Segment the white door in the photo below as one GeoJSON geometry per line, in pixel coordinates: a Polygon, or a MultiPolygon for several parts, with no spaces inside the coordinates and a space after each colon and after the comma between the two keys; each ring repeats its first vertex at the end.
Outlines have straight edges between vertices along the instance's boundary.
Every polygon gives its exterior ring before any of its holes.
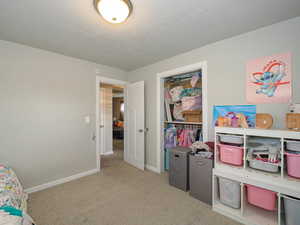
{"type": "Polygon", "coordinates": [[[114,153],[113,152],[113,148],[112,125],[112,96],[112,89],[110,88],[102,88],[101,86],[100,91],[100,154],[105,155],[114,153]]]}
{"type": "Polygon", "coordinates": [[[126,122],[127,124],[125,132],[126,138],[126,147],[127,151],[125,153],[125,161],[134,166],[144,171],[145,165],[145,134],[146,128],[145,130],[144,99],[144,81],[140,81],[140,82],[129,84],[126,87],[125,96],[126,108],[126,118],[127,118],[126,122]]]}

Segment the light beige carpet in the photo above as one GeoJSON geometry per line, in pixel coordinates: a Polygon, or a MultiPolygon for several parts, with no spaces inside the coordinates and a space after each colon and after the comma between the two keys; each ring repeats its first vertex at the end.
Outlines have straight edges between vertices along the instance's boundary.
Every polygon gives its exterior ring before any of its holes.
{"type": "Polygon", "coordinates": [[[113,150],[124,150],[124,139],[113,139],[113,150]]]}
{"type": "Polygon", "coordinates": [[[124,151],[119,149],[118,150],[114,150],[114,154],[112,155],[107,155],[101,156],[101,169],[113,167],[117,167],[121,164],[123,163],[124,157],[124,151]]]}
{"type": "Polygon", "coordinates": [[[108,158],[107,167],[104,167],[100,173],[93,175],[39,192],[30,195],[29,202],[29,212],[37,222],[37,225],[237,225],[239,224],[225,217],[214,212],[206,205],[191,197],[186,193],[168,185],[167,176],[157,174],[147,171],[140,171],[130,166],[120,159],[117,154],[116,160],[112,157],[108,158]]]}

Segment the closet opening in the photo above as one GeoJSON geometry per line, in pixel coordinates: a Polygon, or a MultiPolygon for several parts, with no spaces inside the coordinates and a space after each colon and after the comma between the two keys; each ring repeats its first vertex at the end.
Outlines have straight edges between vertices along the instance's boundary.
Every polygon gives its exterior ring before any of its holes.
{"type": "Polygon", "coordinates": [[[158,92],[158,100],[159,104],[158,111],[158,150],[157,154],[158,168],[160,172],[168,171],[169,161],[169,150],[174,147],[178,146],[185,147],[190,147],[194,142],[199,141],[205,142],[208,141],[207,106],[207,69],[206,62],[200,62],[202,63],[195,64],[158,74],[157,79],[159,89],[158,92]]]}

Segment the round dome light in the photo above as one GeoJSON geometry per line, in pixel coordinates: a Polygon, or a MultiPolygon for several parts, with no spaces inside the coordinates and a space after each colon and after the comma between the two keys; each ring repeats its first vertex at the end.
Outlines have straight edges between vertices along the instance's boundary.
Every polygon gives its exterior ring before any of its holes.
{"type": "Polygon", "coordinates": [[[96,0],[95,2],[95,6],[97,10],[104,19],[109,22],[115,24],[124,22],[129,16],[132,10],[132,6],[130,0],[96,0]]]}

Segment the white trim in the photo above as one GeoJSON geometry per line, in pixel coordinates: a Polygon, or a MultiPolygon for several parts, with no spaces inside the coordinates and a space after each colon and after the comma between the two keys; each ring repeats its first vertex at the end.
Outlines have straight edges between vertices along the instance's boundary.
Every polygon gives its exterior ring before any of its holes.
{"type": "Polygon", "coordinates": [[[67,177],[53,181],[43,184],[36,186],[31,188],[25,189],[25,192],[30,193],[28,194],[36,192],[53,187],[58,185],[72,181],[80,178],[94,174],[100,171],[96,168],[88,171],[77,174],[67,177]]]}
{"type": "MultiPolygon", "coordinates": [[[[126,86],[128,82],[122,80],[118,80],[105,77],[101,76],[96,76],[96,124],[96,135],[95,133],[96,139],[96,160],[97,168],[100,172],[101,168],[100,161],[100,152],[101,154],[100,147],[99,137],[100,135],[100,115],[99,117],[100,111],[100,83],[112,84],[116,85],[120,85],[124,86],[124,93],[126,90],[126,86]]],[[[127,108],[126,101],[127,103],[126,96],[124,96],[125,111],[124,112],[124,131],[126,135],[127,127],[126,114],[127,114],[126,110],[127,108]]],[[[124,135],[124,144],[125,142],[124,149],[124,155],[126,155],[127,149],[127,137],[128,136],[124,135]]]]}
{"type": "Polygon", "coordinates": [[[145,169],[156,173],[160,173],[160,172],[157,167],[156,167],[149,165],[144,166],[147,168],[145,169]]]}
{"type": "Polygon", "coordinates": [[[157,170],[162,172],[163,168],[163,160],[161,160],[163,156],[163,151],[162,151],[164,143],[162,132],[163,132],[163,126],[164,120],[163,122],[164,110],[163,101],[161,101],[163,94],[164,89],[163,84],[163,78],[180,74],[196,71],[200,69],[202,70],[202,100],[203,126],[202,124],[203,130],[203,141],[208,141],[208,101],[207,88],[208,84],[207,71],[207,63],[208,62],[204,61],[199,63],[189,65],[181,67],[171,70],[160,73],[157,74],[157,170]]]}
{"type": "Polygon", "coordinates": [[[102,153],[101,155],[111,155],[115,153],[113,151],[109,151],[109,152],[102,153]]]}

